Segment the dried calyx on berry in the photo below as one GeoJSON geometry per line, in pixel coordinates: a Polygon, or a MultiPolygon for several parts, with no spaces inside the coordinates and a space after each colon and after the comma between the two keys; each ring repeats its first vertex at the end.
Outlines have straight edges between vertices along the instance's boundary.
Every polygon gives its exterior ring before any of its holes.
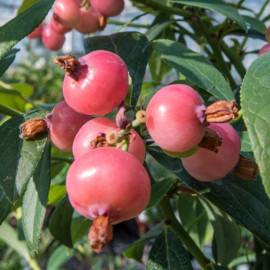
{"type": "Polygon", "coordinates": [[[48,128],[46,120],[42,118],[34,118],[28,120],[22,124],[20,125],[21,135],[20,133],[20,138],[30,138],[30,139],[45,132],[48,132],[48,128]]]}
{"type": "Polygon", "coordinates": [[[109,243],[112,239],[113,238],[113,234],[112,227],[109,221],[109,217],[107,216],[98,216],[93,222],[89,231],[88,236],[90,242],[90,246],[93,250],[97,252],[101,252],[104,246],[109,243]]]}
{"type": "Polygon", "coordinates": [[[222,139],[214,130],[207,128],[206,127],[205,134],[202,140],[198,145],[199,147],[207,149],[216,153],[218,152],[218,147],[222,145],[222,139]]]}
{"type": "Polygon", "coordinates": [[[55,61],[54,59],[54,63],[58,65],[64,69],[67,75],[71,77],[75,80],[78,81],[78,77],[73,73],[76,71],[76,66],[80,64],[80,62],[74,56],[70,55],[67,55],[65,56],[56,57],[55,61]]]}
{"type": "Polygon", "coordinates": [[[206,118],[206,122],[211,123],[223,123],[228,122],[238,117],[238,110],[237,105],[235,101],[217,101],[206,108],[205,114],[206,118]]]}
{"type": "Polygon", "coordinates": [[[233,171],[236,176],[244,180],[256,180],[257,175],[258,171],[258,167],[256,163],[253,161],[247,158],[240,156],[239,160],[237,164],[234,168],[233,171]]]}

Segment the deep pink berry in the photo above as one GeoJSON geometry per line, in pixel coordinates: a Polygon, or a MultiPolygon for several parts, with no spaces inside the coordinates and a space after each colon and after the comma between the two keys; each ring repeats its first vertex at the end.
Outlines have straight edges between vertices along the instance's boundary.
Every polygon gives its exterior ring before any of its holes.
{"type": "Polygon", "coordinates": [[[54,31],[50,25],[46,25],[48,26],[45,26],[42,32],[42,39],[41,39],[44,46],[50,50],[56,51],[61,49],[63,45],[65,40],[65,36],[57,33],[57,32],[54,31]]]}
{"type": "Polygon", "coordinates": [[[106,17],[116,16],[117,15],[121,13],[124,8],[124,0],[101,0],[103,1],[97,0],[90,0],[92,8],[97,12],[106,17]]]}
{"type": "Polygon", "coordinates": [[[27,36],[29,39],[35,39],[40,37],[41,36],[43,27],[41,23],[34,31],[27,36]]]}

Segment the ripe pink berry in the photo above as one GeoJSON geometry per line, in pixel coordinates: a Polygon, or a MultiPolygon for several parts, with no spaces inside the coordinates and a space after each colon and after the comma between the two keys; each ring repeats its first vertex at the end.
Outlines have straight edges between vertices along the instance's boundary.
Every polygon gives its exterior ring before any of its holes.
{"type": "Polygon", "coordinates": [[[114,110],[124,99],[128,91],[128,70],[126,65],[122,58],[112,52],[101,50],[96,50],[84,56],[79,59],[80,63],[76,66],[76,70],[73,72],[71,77],[66,75],[63,84],[63,93],[66,101],[71,108],[80,113],[92,115],[100,115],[108,113],[114,110]]]}
{"type": "Polygon", "coordinates": [[[41,36],[43,27],[41,23],[34,31],[27,36],[29,39],[35,39],[40,37],[41,36]]]}
{"type": "Polygon", "coordinates": [[[68,28],[73,28],[79,21],[80,16],[79,5],[78,1],[74,0],[56,0],[54,5],[53,8],[53,15],[56,20],[64,26],[68,28]]]}
{"type": "Polygon", "coordinates": [[[55,106],[51,114],[47,116],[46,120],[49,132],[50,139],[54,146],[63,151],[67,151],[67,152],[72,150],[72,144],[75,137],[78,131],[85,123],[91,119],[91,116],[78,113],[74,111],[69,107],[65,101],[62,101],[55,106]]]}
{"type": "Polygon", "coordinates": [[[164,149],[171,152],[184,152],[189,150],[196,146],[202,139],[204,135],[205,127],[204,123],[205,119],[204,111],[205,107],[202,102],[202,100],[196,91],[192,88],[183,84],[176,84],[167,86],[158,91],[152,98],[149,103],[147,109],[148,119],[146,123],[150,135],[159,146],[164,149]]]}
{"type": "Polygon", "coordinates": [[[59,34],[63,35],[68,32],[71,31],[71,28],[68,28],[59,23],[59,22],[52,17],[51,22],[50,20],[50,25],[53,30],[59,34]]]}
{"type": "Polygon", "coordinates": [[[63,45],[65,40],[65,36],[60,34],[59,34],[52,29],[50,25],[46,25],[48,26],[45,26],[42,32],[42,39],[41,39],[45,47],[51,50],[55,51],[61,49],[63,45]]]}
{"type": "Polygon", "coordinates": [[[124,0],[101,0],[103,1],[97,0],[90,0],[92,8],[97,12],[106,17],[116,16],[117,15],[121,13],[124,8],[124,0]]]}
{"type": "Polygon", "coordinates": [[[84,7],[80,9],[80,18],[78,24],[74,27],[75,29],[83,34],[88,34],[96,32],[98,29],[99,31],[99,16],[92,8],[86,9],[84,7]]]}
{"type": "MultiPolygon", "coordinates": [[[[73,154],[76,160],[85,154],[93,150],[91,146],[91,141],[95,140],[99,133],[107,133],[112,130],[119,132],[121,130],[117,126],[115,121],[111,119],[102,117],[103,118],[96,118],[91,120],[84,124],[78,132],[74,140],[72,148],[73,154]]],[[[129,136],[130,140],[128,152],[133,155],[143,164],[145,157],[145,148],[142,140],[140,136],[136,131],[132,129],[131,131],[131,135],[129,136]]],[[[117,148],[121,148],[123,143],[121,143],[117,148]]]]}
{"type": "Polygon", "coordinates": [[[149,177],[145,169],[139,161],[132,155],[122,150],[111,147],[104,147],[95,149],[76,160],[71,166],[67,175],[66,182],[67,192],[71,203],[76,211],[88,218],[94,220],[99,216],[108,216],[111,224],[115,224],[134,217],[144,210],[149,201],[150,195],[150,182],[149,177]]]}
{"type": "Polygon", "coordinates": [[[238,134],[234,128],[230,124],[226,123],[220,124],[211,124],[208,128],[214,130],[222,139],[222,145],[218,147],[218,153],[213,152],[203,148],[201,148],[193,155],[187,158],[181,158],[184,167],[190,175],[198,180],[203,181],[211,181],[222,178],[232,170],[238,162],[240,153],[241,145],[241,141],[238,134]]]}
{"type": "Polygon", "coordinates": [[[258,54],[258,56],[260,56],[266,53],[270,52],[270,43],[269,43],[265,45],[261,48],[261,49],[258,54]]]}

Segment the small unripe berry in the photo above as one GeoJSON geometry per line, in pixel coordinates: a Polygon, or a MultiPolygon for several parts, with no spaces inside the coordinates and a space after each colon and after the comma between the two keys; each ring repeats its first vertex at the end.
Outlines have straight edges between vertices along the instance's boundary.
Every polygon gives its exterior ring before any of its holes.
{"type": "Polygon", "coordinates": [[[181,159],[184,167],[190,175],[198,180],[207,182],[222,178],[232,170],[238,162],[240,153],[241,145],[241,141],[239,136],[235,129],[231,125],[227,123],[221,124],[212,124],[207,128],[214,130],[222,140],[222,144],[218,148],[218,152],[216,153],[205,148],[201,148],[193,155],[189,157],[181,159]]]}

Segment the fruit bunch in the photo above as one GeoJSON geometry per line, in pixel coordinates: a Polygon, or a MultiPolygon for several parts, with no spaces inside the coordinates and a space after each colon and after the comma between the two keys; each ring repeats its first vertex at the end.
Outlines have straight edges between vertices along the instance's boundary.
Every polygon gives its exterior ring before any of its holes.
{"type": "Polygon", "coordinates": [[[41,37],[42,42],[48,49],[53,51],[61,49],[65,41],[65,34],[74,28],[74,29],[83,34],[89,34],[104,29],[106,25],[106,21],[107,17],[115,16],[121,13],[124,8],[124,0],[108,0],[104,1],[94,0],[88,1],[90,0],[56,0],[53,9],[53,15],[49,24],[43,27],[41,23],[32,33],[28,35],[28,38],[32,39],[41,37]]]}
{"type": "Polygon", "coordinates": [[[64,101],[60,102],[45,119],[30,119],[21,126],[22,138],[33,138],[36,134],[47,131],[52,142],[56,147],[64,151],[72,151],[75,159],[68,172],[66,180],[67,191],[71,205],[77,212],[94,221],[88,234],[92,249],[98,252],[112,239],[112,225],[133,218],[143,211],[149,202],[151,187],[149,177],[143,165],[145,157],[145,148],[142,138],[133,128],[145,123],[148,131],[155,143],[159,146],[169,155],[181,157],[183,165],[190,175],[201,181],[211,181],[221,178],[234,169],[238,176],[248,179],[256,177],[257,170],[250,171],[251,164],[244,160],[239,160],[241,141],[236,131],[227,122],[237,117],[237,110],[235,102],[220,101],[206,107],[197,92],[188,85],[180,84],[166,86],[157,92],[150,101],[146,111],[140,109],[136,114],[136,119],[129,119],[126,115],[124,100],[128,92],[129,84],[128,68],[122,58],[112,52],[101,50],[96,50],[78,59],[70,55],[56,58],[55,62],[66,71],[63,86],[64,101]],[[102,116],[113,111],[119,106],[115,120],[102,116]]]}

